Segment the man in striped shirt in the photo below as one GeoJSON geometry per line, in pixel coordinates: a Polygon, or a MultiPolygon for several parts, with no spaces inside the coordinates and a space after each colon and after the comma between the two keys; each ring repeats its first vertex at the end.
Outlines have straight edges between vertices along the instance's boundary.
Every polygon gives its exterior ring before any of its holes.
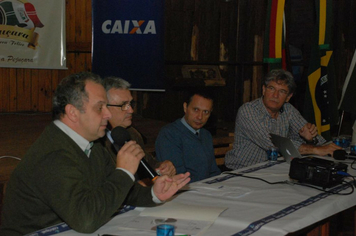
{"type": "Polygon", "coordinates": [[[273,145],[269,137],[269,133],[273,133],[282,136],[290,138],[295,146],[301,154],[313,154],[322,156],[327,155],[332,155],[334,150],[341,148],[332,143],[327,145],[322,146],[326,141],[322,136],[318,135],[317,128],[314,124],[308,123],[302,116],[298,110],[288,103],[291,98],[296,87],[292,74],[283,70],[273,70],[266,75],[263,87],[263,96],[251,102],[246,103],[239,108],[237,115],[235,125],[235,139],[232,150],[227,153],[225,157],[225,164],[228,168],[237,169],[255,164],[267,160],[267,153],[268,147],[273,145]]]}

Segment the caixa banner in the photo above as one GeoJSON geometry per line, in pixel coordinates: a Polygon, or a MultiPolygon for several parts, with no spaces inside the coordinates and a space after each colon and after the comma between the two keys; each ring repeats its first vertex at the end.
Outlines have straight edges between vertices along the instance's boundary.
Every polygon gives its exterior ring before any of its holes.
{"type": "Polygon", "coordinates": [[[0,67],[31,68],[62,69],[66,69],[65,46],[64,38],[65,34],[65,0],[0,0],[0,67]]]}
{"type": "Polygon", "coordinates": [[[130,82],[133,90],[163,90],[164,88],[164,22],[164,0],[92,0],[93,18],[93,32],[92,71],[102,77],[113,76],[120,77],[130,82]]]}

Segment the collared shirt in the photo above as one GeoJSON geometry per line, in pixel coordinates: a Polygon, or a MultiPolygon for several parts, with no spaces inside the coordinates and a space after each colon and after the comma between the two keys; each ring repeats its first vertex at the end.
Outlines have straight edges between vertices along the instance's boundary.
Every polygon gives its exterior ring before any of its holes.
{"type": "MultiPolygon", "coordinates": [[[[54,124],[70,137],[83,151],[84,153],[86,149],[90,149],[91,146],[89,141],[84,138],[65,124],[59,120],[55,120],[54,123],[54,124]]],[[[90,152],[89,150],[88,157],[89,159],[90,153],[90,152]]]]}
{"type": "MultiPolygon", "coordinates": [[[[245,103],[239,110],[236,118],[235,127],[235,138],[232,150],[227,153],[225,157],[225,163],[228,168],[236,169],[252,165],[267,160],[267,148],[273,145],[269,137],[269,133],[273,133],[281,136],[290,138],[297,149],[305,142],[299,135],[299,130],[308,122],[301,116],[300,112],[289,103],[285,103],[277,118],[272,118],[263,103],[262,97],[251,102],[245,103]]],[[[323,144],[326,140],[322,137],[317,135],[318,144],[323,144]]]]}
{"type": "Polygon", "coordinates": [[[114,140],[112,139],[111,132],[110,130],[106,129],[106,135],[108,139],[109,139],[111,143],[114,143],[114,140]]]}
{"type": "Polygon", "coordinates": [[[181,121],[186,128],[187,126],[188,130],[189,130],[194,134],[198,133],[199,135],[200,129],[198,130],[193,129],[186,121],[184,117],[183,118],[182,116],[181,121]]]}
{"type": "MultiPolygon", "coordinates": [[[[77,133],[65,124],[59,120],[55,120],[54,123],[54,124],[70,137],[83,151],[83,152],[90,146],[90,142],[77,133]]],[[[158,199],[158,198],[154,193],[153,188],[151,188],[151,192],[153,201],[156,203],[162,203],[162,201],[158,199]]],[[[135,181],[135,179],[132,173],[131,173],[125,169],[121,168],[116,168],[123,171],[128,174],[133,181],[135,181]]],[[[88,158],[89,158],[90,153],[89,151],[88,158]]],[[[110,136],[110,137],[112,141],[111,134],[110,136]]]]}

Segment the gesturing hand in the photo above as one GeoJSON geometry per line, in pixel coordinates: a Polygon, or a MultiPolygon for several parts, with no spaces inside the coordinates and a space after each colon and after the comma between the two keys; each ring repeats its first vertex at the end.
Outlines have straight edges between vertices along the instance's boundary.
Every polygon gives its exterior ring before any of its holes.
{"type": "Polygon", "coordinates": [[[169,177],[166,175],[158,177],[153,186],[153,189],[154,193],[157,197],[159,200],[164,201],[168,199],[174,195],[178,190],[187,184],[190,180],[190,174],[191,173],[187,172],[184,174],[179,174],[172,177],[169,177]]]}

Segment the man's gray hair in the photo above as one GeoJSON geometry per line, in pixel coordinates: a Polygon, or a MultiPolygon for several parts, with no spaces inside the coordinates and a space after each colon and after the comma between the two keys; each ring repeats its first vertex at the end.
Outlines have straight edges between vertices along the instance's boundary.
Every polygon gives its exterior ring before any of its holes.
{"type": "Polygon", "coordinates": [[[107,77],[103,79],[103,84],[106,91],[107,93],[110,89],[114,88],[117,89],[121,89],[125,90],[130,88],[131,86],[131,84],[127,81],[119,77],[110,76],[112,77],[107,77]]]}
{"type": "Polygon", "coordinates": [[[292,74],[289,72],[282,69],[278,69],[274,70],[271,70],[265,77],[264,81],[264,85],[267,87],[269,83],[269,82],[273,81],[277,83],[281,83],[281,82],[287,85],[289,90],[289,94],[294,93],[297,87],[292,74]]]}

